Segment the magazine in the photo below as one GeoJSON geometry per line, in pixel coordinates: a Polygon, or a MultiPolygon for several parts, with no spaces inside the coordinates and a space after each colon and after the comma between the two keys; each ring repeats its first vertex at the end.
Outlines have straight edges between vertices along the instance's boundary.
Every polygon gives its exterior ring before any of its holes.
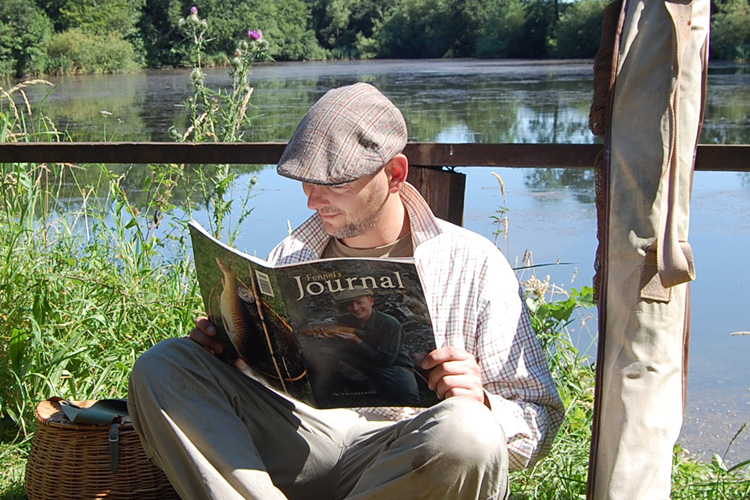
{"type": "Polygon", "coordinates": [[[223,358],[230,363],[244,362],[254,376],[272,388],[317,408],[376,406],[430,406],[439,400],[427,384],[427,373],[419,368],[424,357],[436,347],[432,325],[420,279],[413,259],[347,258],[323,259],[288,265],[273,266],[263,260],[236,250],[216,239],[194,220],[190,225],[196,272],[207,315],[217,328],[217,338],[224,346],[223,358]]]}

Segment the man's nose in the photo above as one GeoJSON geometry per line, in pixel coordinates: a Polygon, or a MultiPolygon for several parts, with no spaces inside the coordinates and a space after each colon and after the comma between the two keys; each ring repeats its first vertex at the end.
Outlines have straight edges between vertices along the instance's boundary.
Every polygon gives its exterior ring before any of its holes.
{"type": "Polygon", "coordinates": [[[303,183],[303,189],[308,198],[307,203],[308,208],[312,210],[316,210],[323,206],[327,203],[324,193],[323,187],[313,184],[307,183],[303,183]]]}

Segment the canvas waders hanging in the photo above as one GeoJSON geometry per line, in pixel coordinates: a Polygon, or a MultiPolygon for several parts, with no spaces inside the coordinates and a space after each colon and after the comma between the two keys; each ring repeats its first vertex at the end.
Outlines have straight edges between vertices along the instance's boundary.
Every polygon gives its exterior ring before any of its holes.
{"type": "Polygon", "coordinates": [[[596,280],[599,309],[599,341],[594,421],[588,489],[589,499],[669,499],[671,488],[672,453],[682,425],[686,380],[689,327],[689,282],[695,278],[693,260],[688,238],[689,206],[694,158],[702,117],[708,56],[709,0],[677,1],[625,1],[609,8],[613,20],[603,31],[603,44],[595,64],[597,85],[591,119],[592,131],[606,137],[597,185],[599,221],[599,244],[596,280]]]}

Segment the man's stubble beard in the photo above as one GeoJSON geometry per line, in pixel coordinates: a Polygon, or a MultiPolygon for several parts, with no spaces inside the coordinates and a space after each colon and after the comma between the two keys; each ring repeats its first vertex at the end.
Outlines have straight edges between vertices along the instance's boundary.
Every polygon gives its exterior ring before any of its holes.
{"type": "MultiPolygon", "coordinates": [[[[333,229],[329,231],[329,235],[340,240],[361,236],[375,227],[380,219],[387,196],[387,192],[382,188],[382,184],[375,184],[371,192],[370,192],[363,205],[361,215],[353,220],[347,220],[342,227],[333,229]]],[[[346,214],[347,218],[353,214],[346,214]]]]}

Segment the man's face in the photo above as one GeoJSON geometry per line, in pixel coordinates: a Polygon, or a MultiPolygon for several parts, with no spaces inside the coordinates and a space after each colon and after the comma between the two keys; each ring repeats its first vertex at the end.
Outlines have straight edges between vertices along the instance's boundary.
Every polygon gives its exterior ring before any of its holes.
{"type": "Polygon", "coordinates": [[[387,177],[382,169],[376,173],[365,176],[350,183],[334,186],[324,186],[307,183],[303,183],[303,189],[308,198],[307,208],[317,211],[322,220],[325,231],[334,238],[343,239],[361,236],[377,226],[380,216],[380,212],[388,195],[387,177]]]}
{"type": "Polygon", "coordinates": [[[366,322],[372,314],[372,307],[374,303],[374,298],[367,296],[363,297],[360,297],[351,301],[346,303],[346,310],[360,322],[366,322]]]}

